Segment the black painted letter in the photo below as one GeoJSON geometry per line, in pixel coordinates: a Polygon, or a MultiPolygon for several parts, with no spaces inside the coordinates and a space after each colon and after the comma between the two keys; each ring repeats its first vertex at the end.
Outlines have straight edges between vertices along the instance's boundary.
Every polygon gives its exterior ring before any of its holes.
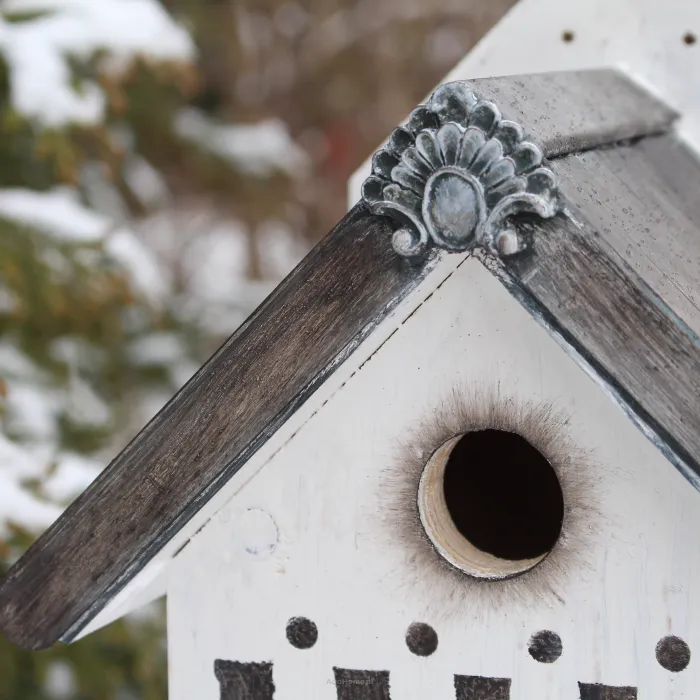
{"type": "Polygon", "coordinates": [[[214,673],[220,684],[220,700],[273,700],[275,690],[272,676],[273,664],[269,662],[265,663],[244,663],[217,659],[214,663],[214,673]]]}
{"type": "Polygon", "coordinates": [[[637,688],[633,687],[616,687],[599,684],[579,683],[580,695],[581,700],[637,700],[637,688]]]}
{"type": "Polygon", "coordinates": [[[510,692],[511,680],[504,678],[496,678],[477,676],[472,676],[454,675],[454,681],[456,696],[456,700],[509,700],[510,696],[510,692]]]}
{"type": "Polygon", "coordinates": [[[338,700],[390,700],[389,687],[389,671],[369,671],[344,669],[333,667],[337,696],[338,700]]]}

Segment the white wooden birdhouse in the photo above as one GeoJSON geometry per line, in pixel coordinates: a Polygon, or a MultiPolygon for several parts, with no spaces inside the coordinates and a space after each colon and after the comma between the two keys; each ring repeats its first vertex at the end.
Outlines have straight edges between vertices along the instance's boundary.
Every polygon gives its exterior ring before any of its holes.
{"type": "Polygon", "coordinates": [[[353,181],[359,202],[15,566],[0,585],[0,628],[18,645],[35,650],[83,636],[151,600],[167,594],[170,695],[173,700],[627,700],[696,699],[700,681],[700,519],[700,161],[693,147],[700,137],[700,49],[692,45],[700,8],[681,1],[593,0],[579,3],[531,0],[519,4],[391,136],[353,181]]]}

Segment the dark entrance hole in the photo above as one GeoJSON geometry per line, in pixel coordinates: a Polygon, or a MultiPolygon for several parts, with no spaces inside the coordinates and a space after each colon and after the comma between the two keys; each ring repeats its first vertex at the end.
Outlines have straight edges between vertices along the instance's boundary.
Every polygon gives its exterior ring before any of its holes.
{"type": "Polygon", "coordinates": [[[446,464],[444,476],[444,493],[448,511],[458,531],[476,548],[499,558],[514,561],[539,557],[551,551],[560,535],[564,513],[563,493],[555,471],[543,455],[522,437],[514,433],[491,429],[466,433],[452,449],[446,464]]]}

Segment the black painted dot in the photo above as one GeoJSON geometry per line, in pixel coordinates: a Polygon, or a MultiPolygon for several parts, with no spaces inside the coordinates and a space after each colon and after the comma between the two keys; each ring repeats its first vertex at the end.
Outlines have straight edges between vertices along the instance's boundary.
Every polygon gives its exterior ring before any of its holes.
{"type": "Polygon", "coordinates": [[[683,42],[687,45],[693,45],[697,42],[697,38],[695,34],[691,32],[687,32],[683,37],[683,42]]]}
{"type": "Polygon", "coordinates": [[[406,634],[406,643],[410,651],[414,654],[420,656],[428,656],[436,651],[438,644],[438,637],[436,632],[429,624],[414,622],[409,627],[406,634]]]}
{"type": "Polygon", "coordinates": [[[528,650],[533,659],[542,663],[553,663],[561,656],[563,649],[561,638],[554,632],[547,630],[542,630],[532,635],[529,641],[528,650]]]}
{"type": "Polygon", "coordinates": [[[299,649],[308,649],[314,646],[318,638],[318,630],[316,624],[312,621],[303,617],[294,617],[288,621],[286,629],[286,636],[291,645],[299,649]]]}
{"type": "Polygon", "coordinates": [[[574,39],[575,36],[573,31],[567,30],[562,33],[562,40],[566,43],[571,43],[574,39]]]}
{"type": "Polygon", "coordinates": [[[657,660],[662,667],[671,672],[678,672],[682,671],[689,665],[691,653],[688,645],[684,640],[676,636],[666,636],[659,641],[655,651],[657,660]]]}

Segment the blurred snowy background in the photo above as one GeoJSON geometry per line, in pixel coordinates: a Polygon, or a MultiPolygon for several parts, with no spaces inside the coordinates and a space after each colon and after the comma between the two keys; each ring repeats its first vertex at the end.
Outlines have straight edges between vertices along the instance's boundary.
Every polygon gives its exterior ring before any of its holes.
{"type": "MultiPolygon", "coordinates": [[[[511,0],[0,0],[0,572],[6,568],[145,424],[346,210],[346,179],[389,131],[513,4],[511,0]]],[[[167,696],[164,623],[160,605],[71,645],[39,653],[22,653],[0,637],[0,700],[163,700],[167,696]]]]}

